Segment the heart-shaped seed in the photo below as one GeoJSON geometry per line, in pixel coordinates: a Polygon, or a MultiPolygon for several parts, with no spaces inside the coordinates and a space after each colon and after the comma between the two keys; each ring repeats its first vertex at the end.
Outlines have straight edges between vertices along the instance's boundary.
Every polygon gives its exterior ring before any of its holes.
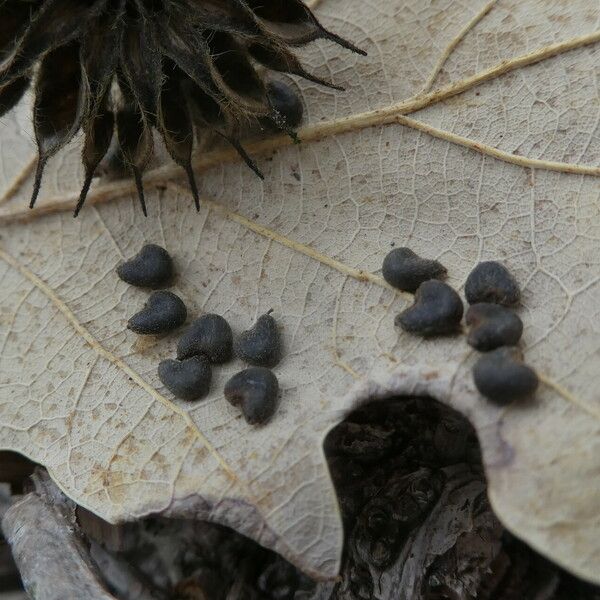
{"type": "Polygon", "coordinates": [[[465,286],[465,295],[469,304],[481,303],[485,302],[499,304],[509,306],[518,303],[521,295],[519,286],[515,279],[505,266],[495,261],[486,261],[477,265],[468,276],[465,286]]]}
{"type": "Polygon", "coordinates": [[[181,360],[196,355],[206,355],[212,363],[222,363],[228,361],[232,356],[233,337],[232,330],[228,323],[222,316],[215,314],[206,314],[192,322],[179,341],[177,351],[177,358],[181,360]]]}
{"type": "Polygon", "coordinates": [[[260,317],[252,328],[242,333],[235,342],[235,353],[242,360],[252,365],[267,367],[274,367],[281,360],[281,341],[276,321],[268,312],[260,317]]]}
{"type": "Polygon", "coordinates": [[[514,346],[519,342],[523,329],[523,323],[516,313],[510,309],[497,304],[487,303],[478,303],[470,306],[465,317],[466,323],[470,328],[467,339],[468,343],[478,351],[485,352],[503,346],[514,346]]]}
{"type": "Polygon", "coordinates": [[[385,280],[392,286],[398,289],[412,293],[415,292],[421,283],[431,279],[441,279],[446,276],[447,272],[446,268],[437,261],[422,258],[410,249],[405,247],[394,249],[387,254],[383,262],[382,270],[382,274],[385,280]]]}
{"type": "Polygon", "coordinates": [[[156,289],[167,286],[172,281],[174,273],[173,262],[167,251],[163,248],[154,244],[146,244],[135,257],[119,265],[117,269],[118,276],[124,281],[135,286],[156,289]]]}
{"type": "Polygon", "coordinates": [[[155,335],[165,333],[173,330],[182,325],[185,321],[187,317],[187,312],[186,307],[182,300],[176,295],[167,291],[156,291],[151,294],[145,304],[143,309],[134,315],[129,319],[127,327],[136,333],[144,335],[155,335]]]}
{"type": "Polygon", "coordinates": [[[478,390],[482,395],[499,404],[504,404],[529,397],[534,393],[540,383],[538,377],[533,369],[523,363],[523,356],[521,351],[514,347],[502,347],[481,356],[473,368],[473,374],[474,382],[478,390]]]}
{"type": "Polygon", "coordinates": [[[463,313],[463,303],[456,291],[445,283],[435,280],[430,280],[421,284],[416,292],[413,305],[398,315],[395,320],[395,324],[406,331],[425,336],[453,333],[458,330],[463,313]]]}
{"type": "Polygon", "coordinates": [[[277,378],[271,370],[263,367],[252,367],[235,374],[226,384],[224,390],[225,397],[232,405],[240,407],[247,422],[251,424],[261,424],[267,421],[274,413],[276,408],[279,389],[277,378]]]}
{"type": "Polygon", "coordinates": [[[203,356],[194,356],[187,359],[180,361],[169,359],[161,361],[158,367],[158,375],[161,381],[176,397],[190,401],[198,399],[208,394],[210,387],[212,374],[210,364],[207,358],[203,356]]]}

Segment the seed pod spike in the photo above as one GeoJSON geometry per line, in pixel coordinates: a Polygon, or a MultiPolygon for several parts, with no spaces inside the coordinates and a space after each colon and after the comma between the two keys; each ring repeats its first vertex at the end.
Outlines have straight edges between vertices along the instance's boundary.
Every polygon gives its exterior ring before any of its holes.
{"type": "Polygon", "coordinates": [[[183,73],[173,64],[170,65],[171,74],[163,85],[160,98],[158,126],[168,151],[173,160],[185,170],[193,197],[198,213],[200,209],[199,195],[191,163],[194,135],[192,122],[187,104],[181,102],[182,92],[179,80],[183,73]]]}
{"type": "Polygon", "coordinates": [[[306,71],[294,54],[286,50],[284,47],[271,44],[258,43],[254,43],[247,47],[248,53],[257,61],[266,67],[272,70],[295,75],[317,84],[343,92],[343,88],[306,71]]]}
{"type": "Polygon", "coordinates": [[[132,169],[137,190],[138,196],[143,214],[146,218],[148,216],[143,187],[141,172],[137,167],[133,166],[132,165],[132,169]]]}
{"type": "Polygon", "coordinates": [[[29,206],[30,210],[34,208],[40,190],[43,173],[47,160],[40,154],[38,158],[38,161],[35,174],[32,194],[29,206]]]}
{"type": "Polygon", "coordinates": [[[75,208],[73,213],[73,217],[76,218],[84,204],[86,197],[87,197],[92,180],[93,176],[93,173],[86,173],[84,182],[75,208]]]}
{"type": "Polygon", "coordinates": [[[301,75],[306,80],[331,89],[342,92],[346,90],[344,87],[331,82],[316,76],[308,72],[304,71],[301,75]]]}
{"type": "Polygon", "coordinates": [[[322,27],[321,26],[322,37],[335,43],[342,47],[362,56],[367,56],[367,52],[361,49],[343,38],[342,37],[331,32],[322,27]]]}
{"type": "Polygon", "coordinates": [[[250,169],[262,180],[264,180],[264,176],[256,164],[247,153],[239,141],[232,137],[226,135],[221,132],[215,130],[217,134],[227,140],[238,153],[250,169]]]}
{"type": "Polygon", "coordinates": [[[191,190],[194,200],[195,205],[197,212],[200,212],[200,202],[199,195],[195,179],[195,176],[190,162],[185,167],[186,172],[191,190]]]}
{"type": "MultiPolygon", "coordinates": [[[[105,109],[96,115],[91,128],[86,130],[84,146],[82,154],[82,160],[85,170],[85,179],[73,216],[77,217],[86,199],[92,180],[96,168],[107,152],[113,135],[114,125],[114,113],[105,109]]],[[[106,106],[106,98],[104,103],[106,106]]]]}
{"type": "Polygon", "coordinates": [[[133,108],[125,108],[117,113],[117,131],[119,143],[124,158],[134,177],[140,203],[144,216],[147,216],[147,212],[142,180],[142,171],[149,161],[153,148],[150,130],[139,109],[133,108]]]}

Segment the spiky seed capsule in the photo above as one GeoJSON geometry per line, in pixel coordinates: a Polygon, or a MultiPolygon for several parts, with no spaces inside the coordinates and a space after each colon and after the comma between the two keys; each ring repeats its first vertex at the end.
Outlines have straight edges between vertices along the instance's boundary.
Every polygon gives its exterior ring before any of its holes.
{"type": "Polygon", "coordinates": [[[523,323],[516,313],[510,309],[497,304],[489,303],[478,303],[470,306],[466,314],[465,321],[470,328],[467,339],[468,343],[477,350],[485,352],[503,346],[512,346],[518,344],[523,331],[523,323]]]}
{"type": "Polygon", "coordinates": [[[155,244],[145,244],[138,254],[131,259],[121,264],[117,267],[117,273],[120,279],[133,286],[155,289],[168,286],[171,282],[174,276],[174,270],[172,258],[165,249],[155,244]]]}
{"type": "Polygon", "coordinates": [[[502,347],[481,356],[473,368],[474,383],[481,394],[494,402],[502,405],[518,400],[522,400],[533,395],[539,384],[538,376],[533,369],[523,363],[523,353],[516,347],[502,347]]]}
{"type": "Polygon", "coordinates": [[[445,283],[435,280],[429,280],[421,284],[416,292],[413,305],[398,315],[394,323],[406,331],[424,336],[439,335],[453,333],[458,330],[463,313],[463,303],[456,291],[445,283]]]}
{"type": "Polygon", "coordinates": [[[204,355],[212,362],[217,364],[226,362],[232,357],[233,335],[230,325],[222,316],[215,314],[206,314],[194,321],[183,334],[179,341],[177,349],[177,358],[181,360],[196,355],[204,355]]]}
{"type": "Polygon", "coordinates": [[[278,382],[276,377],[271,370],[263,367],[252,367],[235,374],[226,384],[224,390],[225,398],[234,406],[240,407],[247,422],[251,424],[262,424],[271,418],[276,409],[279,390],[278,382]]]}
{"type": "Polygon", "coordinates": [[[35,78],[34,129],[39,155],[31,206],[35,204],[46,162],[72,139],[80,129],[84,132],[83,162],[86,176],[75,214],[82,208],[96,168],[106,153],[115,129],[120,148],[137,185],[142,208],[146,213],[141,176],[153,153],[152,128],[159,130],[174,161],[186,170],[196,205],[200,206],[191,163],[194,129],[213,131],[231,143],[253,170],[260,173],[238,142],[242,122],[271,116],[286,132],[290,126],[273,107],[264,80],[255,67],[257,63],[268,69],[293,74],[334,87],[307,72],[289,48],[322,38],[361,54],[365,53],[323,27],[301,0],[253,0],[239,1],[217,0],[189,3],[161,0],[6,0],[0,2],[0,116],[15,106],[28,86],[31,78],[35,78]],[[121,95],[115,99],[110,92],[115,82],[121,95]]]}
{"type": "Polygon", "coordinates": [[[269,313],[260,316],[252,328],[242,333],[235,342],[235,353],[242,360],[254,366],[273,367],[278,364],[281,359],[281,341],[276,321],[269,313]]]}
{"type": "Polygon", "coordinates": [[[158,367],[158,375],[161,381],[175,396],[184,400],[191,401],[199,399],[208,394],[212,376],[212,372],[210,364],[207,358],[203,356],[194,356],[182,361],[171,360],[171,359],[161,361],[158,367]]]}
{"type": "Polygon", "coordinates": [[[467,279],[465,286],[465,295],[469,304],[481,303],[486,302],[510,306],[518,303],[520,299],[521,294],[519,286],[515,278],[505,266],[498,262],[494,261],[486,261],[479,264],[472,270],[467,279]]]}
{"type": "Polygon", "coordinates": [[[143,335],[157,335],[169,332],[175,329],[183,324],[187,317],[187,310],[182,300],[176,295],[168,291],[161,290],[152,293],[145,304],[143,309],[130,318],[128,322],[128,328],[136,333],[143,335]]]}
{"type": "Polygon", "coordinates": [[[394,249],[388,253],[384,259],[382,267],[382,274],[387,283],[398,289],[409,292],[414,293],[421,284],[426,281],[432,279],[441,279],[445,277],[447,273],[446,268],[438,261],[421,258],[415,252],[408,248],[404,247],[394,249]]]}

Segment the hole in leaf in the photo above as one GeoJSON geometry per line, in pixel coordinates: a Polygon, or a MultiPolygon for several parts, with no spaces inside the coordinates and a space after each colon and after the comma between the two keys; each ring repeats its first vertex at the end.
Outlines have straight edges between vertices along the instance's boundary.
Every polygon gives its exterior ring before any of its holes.
{"type": "Polygon", "coordinates": [[[112,595],[121,600],[144,597],[167,598],[174,600],[232,600],[497,600],[597,600],[600,589],[573,578],[506,532],[490,509],[476,434],[464,416],[429,398],[399,398],[369,403],[352,413],[326,436],[325,449],[342,511],[346,538],[340,583],[315,584],[283,558],[226,527],[198,521],[152,517],[132,523],[112,526],[79,506],[76,517],[91,555],[112,595]]]}
{"type": "Polygon", "coordinates": [[[29,487],[28,479],[37,465],[32,461],[19,453],[11,451],[0,451],[0,483],[9,484],[11,494],[22,494],[29,487]]]}

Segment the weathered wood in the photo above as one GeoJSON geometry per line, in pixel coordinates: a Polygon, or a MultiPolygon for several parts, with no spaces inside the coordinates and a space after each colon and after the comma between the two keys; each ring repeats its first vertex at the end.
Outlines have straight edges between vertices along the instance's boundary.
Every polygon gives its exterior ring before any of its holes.
{"type": "Polygon", "coordinates": [[[74,516],[74,505],[66,499],[45,473],[38,470],[34,476],[35,491],[24,496],[9,507],[2,520],[2,530],[10,545],[28,595],[35,600],[68,600],[72,599],[101,600],[116,600],[104,587],[99,574],[89,558],[88,553],[79,535],[74,516]]]}

